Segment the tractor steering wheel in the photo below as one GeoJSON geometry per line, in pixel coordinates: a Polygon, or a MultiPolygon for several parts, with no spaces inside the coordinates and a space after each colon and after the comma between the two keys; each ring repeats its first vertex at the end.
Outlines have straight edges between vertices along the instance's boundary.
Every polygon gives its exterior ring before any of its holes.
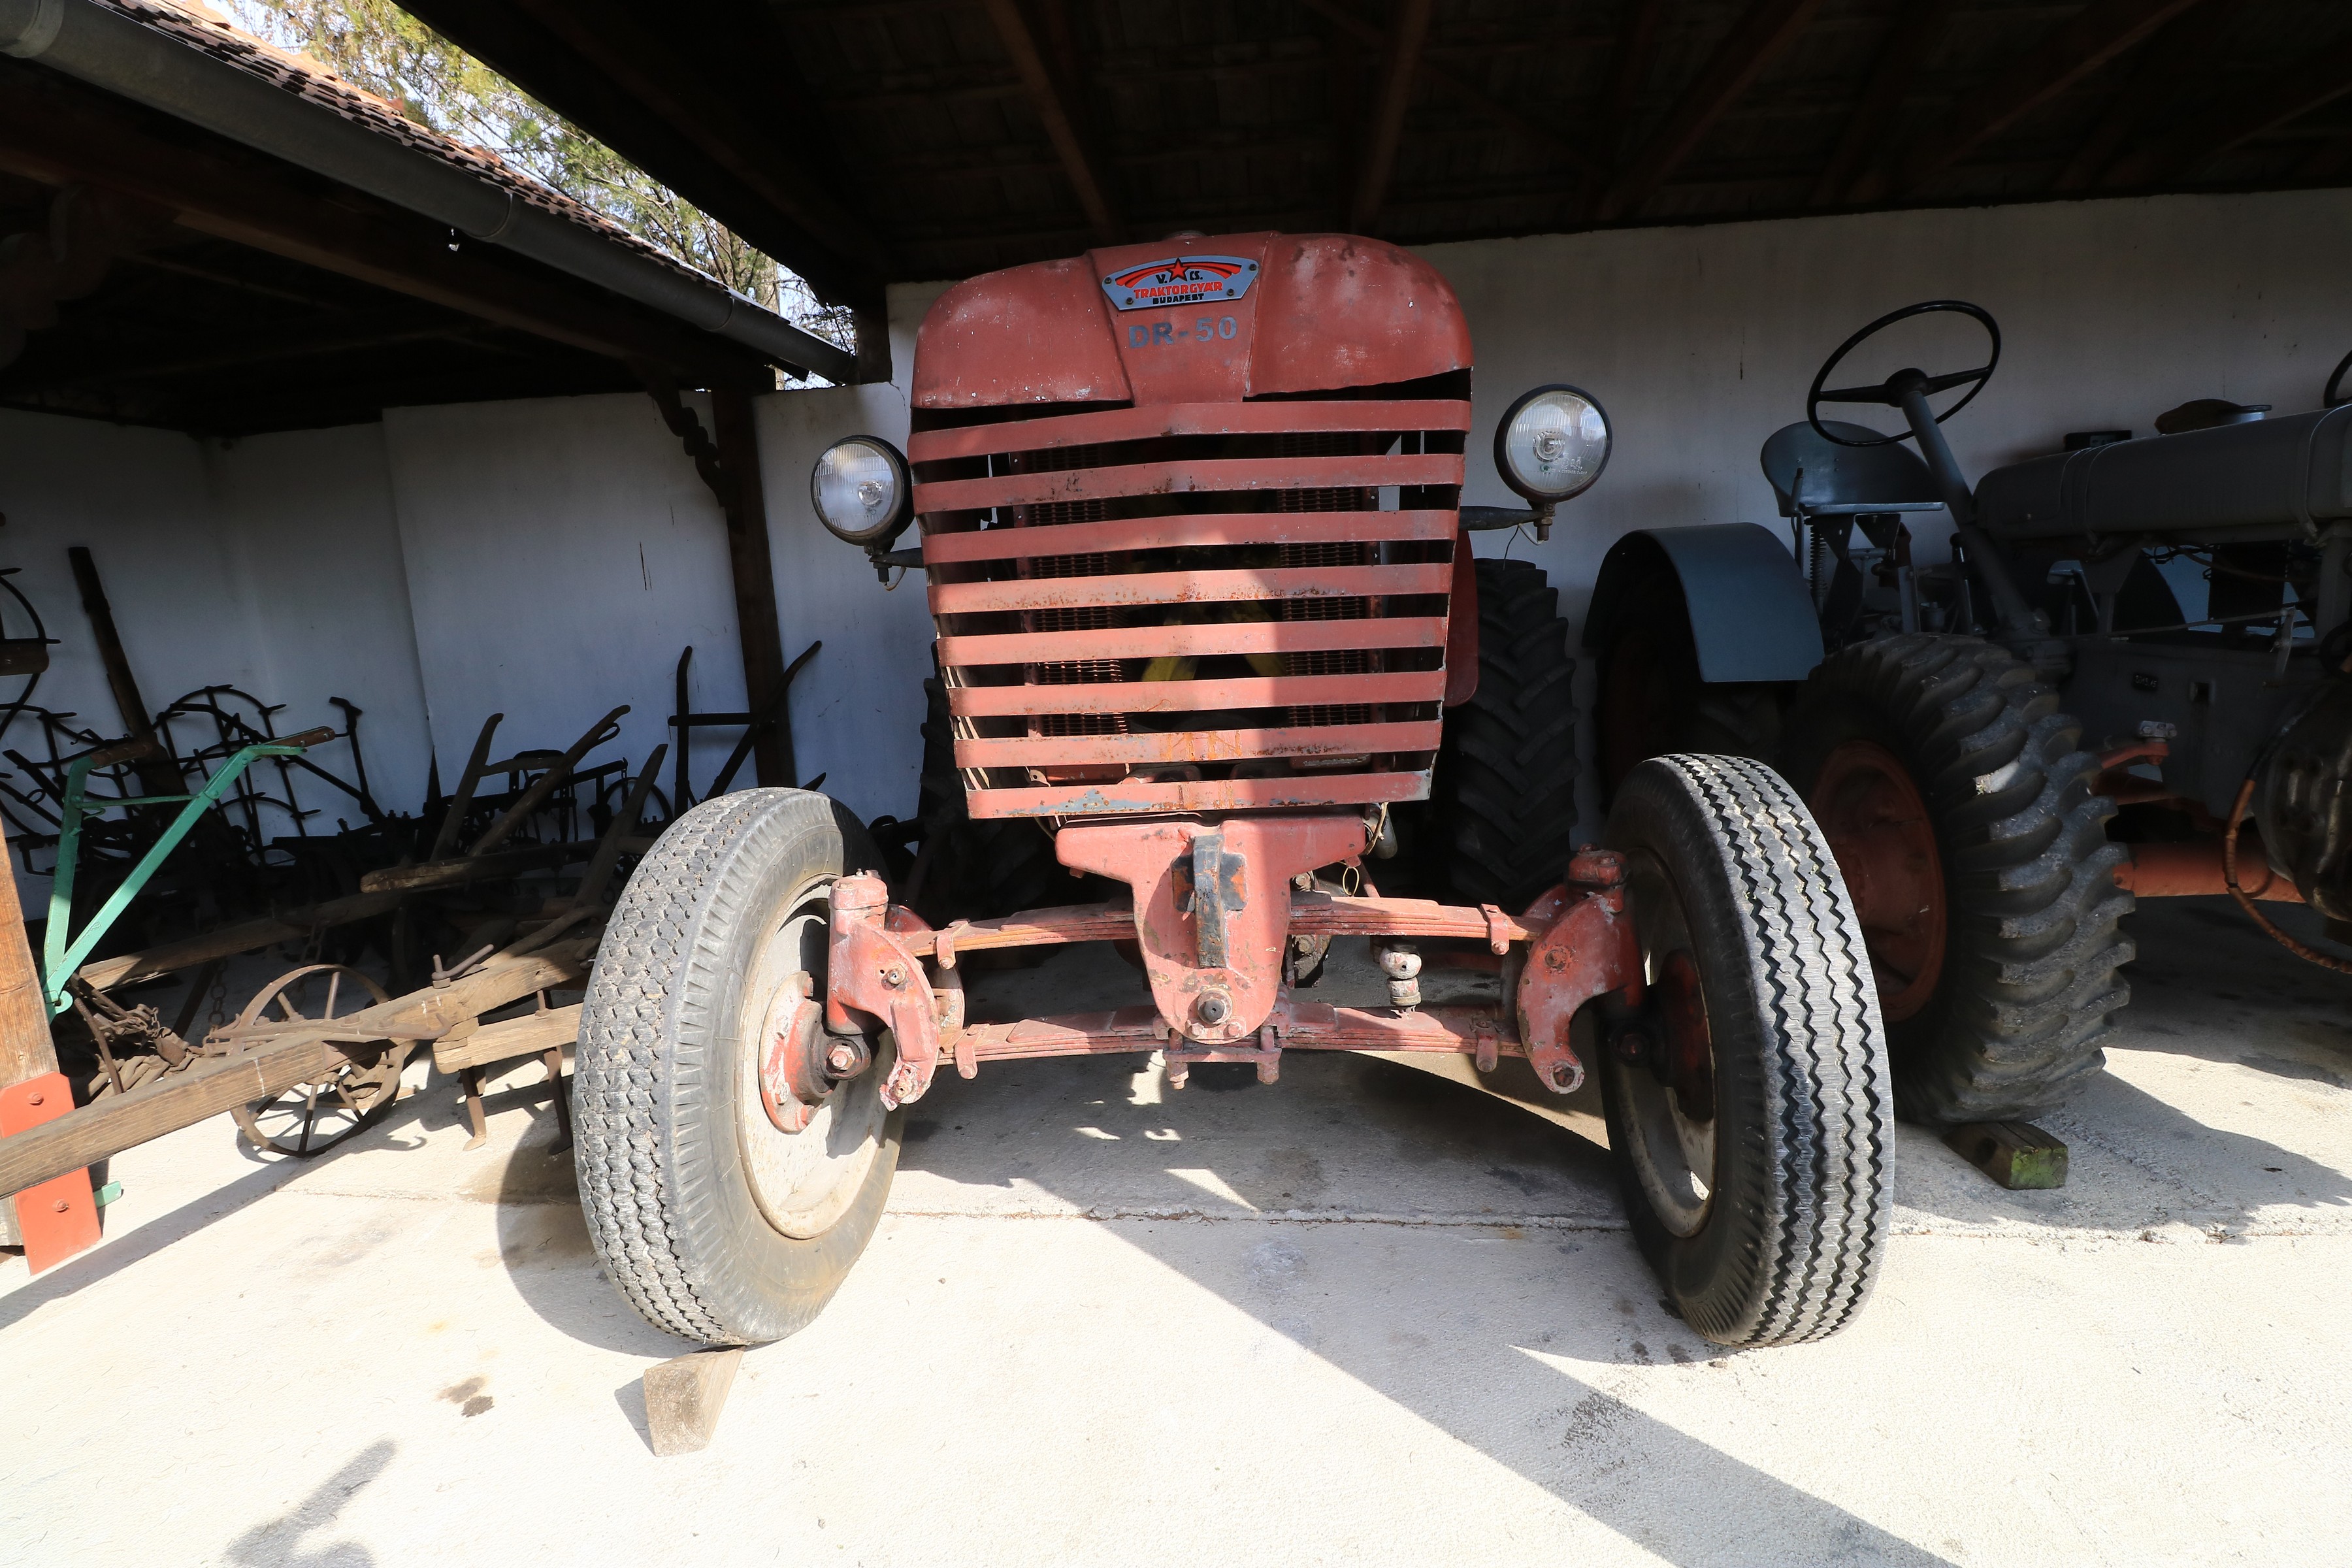
{"type": "Polygon", "coordinates": [[[1914,390],[1927,396],[1965,384],[1972,384],[1965,395],[1934,419],[1940,425],[1972,401],[1993,374],[2000,354],[2000,333],[1995,320],[1982,308],[1962,300],[1942,300],[1917,303],[1885,314],[1849,337],[1822,365],[1809,388],[1806,407],[1808,424],[1822,437],[1839,446],[1859,447],[1890,445],[1914,438],[1913,430],[1861,441],[1836,436],[1820,420],[1818,410],[1822,404],[1873,404],[1900,408],[1903,398],[1914,390]],[[1988,332],[1992,349],[1987,362],[1978,368],[1931,377],[1913,368],[1897,371],[1880,385],[1824,389],[1824,384],[1837,365],[1862,342],[1895,322],[1916,316],[1938,312],[1958,312],[1976,320],[1988,332]]]}
{"type": "Polygon", "coordinates": [[[2352,396],[2346,396],[2341,390],[2347,371],[2352,371],[2352,353],[2348,353],[2336,364],[2323,391],[2323,408],[2332,409],[2352,402],[2352,396]]]}

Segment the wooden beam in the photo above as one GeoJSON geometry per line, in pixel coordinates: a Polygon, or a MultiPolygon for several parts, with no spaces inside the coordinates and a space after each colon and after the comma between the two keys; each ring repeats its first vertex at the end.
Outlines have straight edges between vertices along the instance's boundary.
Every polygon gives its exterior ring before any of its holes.
{"type": "Polygon", "coordinates": [[[1874,65],[1865,89],[1810,195],[1808,205],[1813,208],[1833,207],[1846,200],[1863,171],[1878,160],[1906,96],[1937,42],[1940,39],[1957,0],[1911,0],[1903,5],[1874,65]]]}
{"type": "Polygon", "coordinates": [[[2352,90],[2352,37],[2345,37],[2283,74],[2232,93],[2191,113],[2176,127],[2117,160],[2102,176],[2098,184],[2105,189],[2154,188],[2186,178],[2208,160],[2301,117],[2352,90]]]}
{"type": "Polygon", "coordinates": [[[1123,230],[1101,178],[1104,165],[1088,151],[1066,95],[1049,69],[1016,0],[982,0],[1009,59],[1022,81],[1028,99],[1043,124],[1098,244],[1117,244],[1123,237],[1123,230]]]}
{"type": "Polygon", "coordinates": [[[0,60],[0,169],[53,185],[87,182],[147,200],[175,213],[181,226],[457,310],[470,316],[634,364],[652,364],[691,384],[773,385],[772,373],[761,359],[698,330],[638,309],[581,282],[482,245],[452,246],[446,227],[340,188],[331,197],[298,171],[181,126],[163,135],[131,107],[35,67],[0,60]]]}
{"type": "Polygon", "coordinates": [[[1865,175],[1853,198],[1857,203],[1910,194],[1963,159],[1972,150],[2154,34],[2198,0],[2095,0],[2073,17],[2051,30],[2037,46],[1984,89],[1962,100],[1942,123],[1920,138],[1890,175],[1876,172],[1865,175]]]}
{"type": "Polygon", "coordinates": [[[1404,115],[1412,99],[1414,73],[1431,21],[1434,0],[1396,0],[1383,65],[1380,90],[1364,136],[1349,216],[1349,227],[1356,233],[1370,234],[1375,230],[1391,178],[1404,115]]]}
{"type": "Polygon", "coordinates": [[[725,388],[712,393],[716,445],[732,500],[724,509],[728,524],[730,562],[745,679],[747,710],[754,716],[752,755],[757,779],[761,786],[795,787],[799,784],[785,701],[787,686],[759,452],[750,397],[739,391],[725,388]],[[760,722],[772,713],[773,723],[760,722]]]}
{"type": "MultiPolygon", "coordinates": [[[[1480,112],[1486,119],[1509,127],[1532,140],[1582,157],[1590,155],[1590,141],[1571,134],[1492,95],[1463,77],[1423,58],[1416,71],[1417,79],[1444,89],[1455,100],[1480,112]]],[[[1332,0],[1297,0],[1299,5],[1358,42],[1376,47],[1385,47],[1389,34],[1332,0]]],[[[1657,5],[1664,0],[1647,0],[1657,5]]]]}
{"type": "Polygon", "coordinates": [[[1693,81],[1604,195],[1595,216],[1604,223],[1637,214],[1753,82],[1801,32],[1820,8],[1822,0],[1754,0],[1693,81]]]}
{"type": "Polygon", "coordinates": [[[1577,221],[1588,220],[1598,208],[1619,168],[1625,132],[1656,60],[1657,42],[1669,0],[1625,0],[1622,26],[1612,64],[1609,88],[1594,148],[1584,160],[1584,174],[1574,203],[1573,216],[1577,221]]]}
{"type": "Polygon", "coordinates": [[[2128,79],[2119,89],[2052,185],[2053,193],[2072,193],[2089,189],[2149,118],[2194,92],[2195,84],[2206,75],[2218,50],[2225,44],[2228,27],[2239,19],[2249,0],[2200,0],[2164,27],[2144,48],[2128,79]]]}

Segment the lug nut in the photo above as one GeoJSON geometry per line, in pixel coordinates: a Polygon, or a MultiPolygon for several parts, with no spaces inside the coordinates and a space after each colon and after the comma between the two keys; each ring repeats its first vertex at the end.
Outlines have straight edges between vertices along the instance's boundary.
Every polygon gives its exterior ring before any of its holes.
{"type": "Polygon", "coordinates": [[[862,1040],[838,1040],[831,1046],[824,1059],[827,1070],[835,1079],[845,1079],[861,1074],[871,1061],[870,1053],[862,1040]]]}
{"type": "Polygon", "coordinates": [[[902,966],[894,965],[884,972],[883,978],[887,986],[892,989],[898,989],[905,984],[907,977],[906,971],[902,966]]]}
{"type": "Polygon", "coordinates": [[[1193,1009],[1196,1018],[1204,1025],[1214,1026],[1223,1023],[1231,1012],[1229,999],[1220,992],[1205,992],[1197,998],[1193,1009]]]}
{"type": "Polygon", "coordinates": [[[1617,1035],[1612,1044],[1619,1060],[1627,1066],[1637,1067],[1646,1066],[1650,1058],[1651,1044],[1646,1035],[1637,1029],[1626,1029],[1617,1035]]]}

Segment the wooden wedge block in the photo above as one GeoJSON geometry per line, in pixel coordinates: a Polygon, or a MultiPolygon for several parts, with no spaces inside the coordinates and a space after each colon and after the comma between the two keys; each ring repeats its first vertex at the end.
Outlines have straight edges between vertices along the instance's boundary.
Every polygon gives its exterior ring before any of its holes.
{"type": "Polygon", "coordinates": [[[2045,1190],[2063,1187],[2068,1175],[2068,1150],[2065,1144],[2033,1124],[2021,1121],[2002,1121],[1956,1125],[1942,1134],[1948,1145],[2005,1188],[2011,1190],[2045,1190]]]}
{"type": "Polygon", "coordinates": [[[703,1351],[678,1357],[648,1369],[642,1379],[651,1443],[656,1456],[667,1457],[699,1451],[709,1446],[744,1353],[740,1347],[703,1351]]]}

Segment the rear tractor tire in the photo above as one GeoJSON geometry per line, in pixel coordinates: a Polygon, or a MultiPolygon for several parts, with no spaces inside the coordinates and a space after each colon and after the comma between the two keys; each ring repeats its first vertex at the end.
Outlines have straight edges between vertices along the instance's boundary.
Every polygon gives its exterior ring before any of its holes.
{"type": "Polygon", "coordinates": [[[1479,624],[1479,680],[1473,698],[1445,713],[1429,804],[1421,818],[1422,865],[1437,898],[1457,903],[1494,905],[1517,914],[1558,883],[1575,847],[1578,714],[1571,694],[1576,664],[1569,654],[1569,626],[1558,610],[1558,594],[1540,569],[1527,562],[1482,558],[1475,563],[1479,624]]]}
{"type": "Polygon", "coordinates": [[[1940,1125],[2026,1118],[2057,1106],[2104,1064],[2102,1043],[2129,993],[2117,970],[2134,955],[2116,922],[2133,905],[2113,877],[2126,852],[2105,837],[2113,803],[2092,793],[2097,761],[2077,746],[2081,728],[2024,661],[1972,637],[1913,634],[1847,647],[1823,662],[1800,693],[1787,718],[1781,767],[1819,818],[1860,910],[1889,1028],[1897,1110],[1907,1120],[1940,1125]]]}
{"type": "Polygon", "coordinates": [[[647,1322],[700,1344],[752,1344],[780,1339],[810,1322],[835,1290],[877,1226],[898,1160],[903,1113],[885,1110],[878,1093],[892,1063],[887,1033],[865,1071],[837,1085],[798,1131],[785,1132],[762,1104],[758,1055],[781,995],[824,996],[829,887],[839,876],[879,864],[866,833],[842,806],[811,791],[760,788],[705,801],[668,826],[635,871],[611,919],[585,999],[573,1089],[579,1187],[604,1271],[647,1322]]]}
{"type": "Polygon", "coordinates": [[[1737,1347],[1824,1338],[1848,1322],[1866,1300],[1879,1268],[1891,1221],[1893,1113],[1885,1035],[1859,922],[1826,844],[1797,795],[1769,767],[1748,759],[1676,753],[1637,763],[1620,784],[1606,841],[1627,858],[1627,900],[1642,947],[1646,994],[1642,1012],[1615,1023],[1598,1063],[1610,1143],[1635,1238],[1684,1319],[1706,1339],[1737,1347]]]}

